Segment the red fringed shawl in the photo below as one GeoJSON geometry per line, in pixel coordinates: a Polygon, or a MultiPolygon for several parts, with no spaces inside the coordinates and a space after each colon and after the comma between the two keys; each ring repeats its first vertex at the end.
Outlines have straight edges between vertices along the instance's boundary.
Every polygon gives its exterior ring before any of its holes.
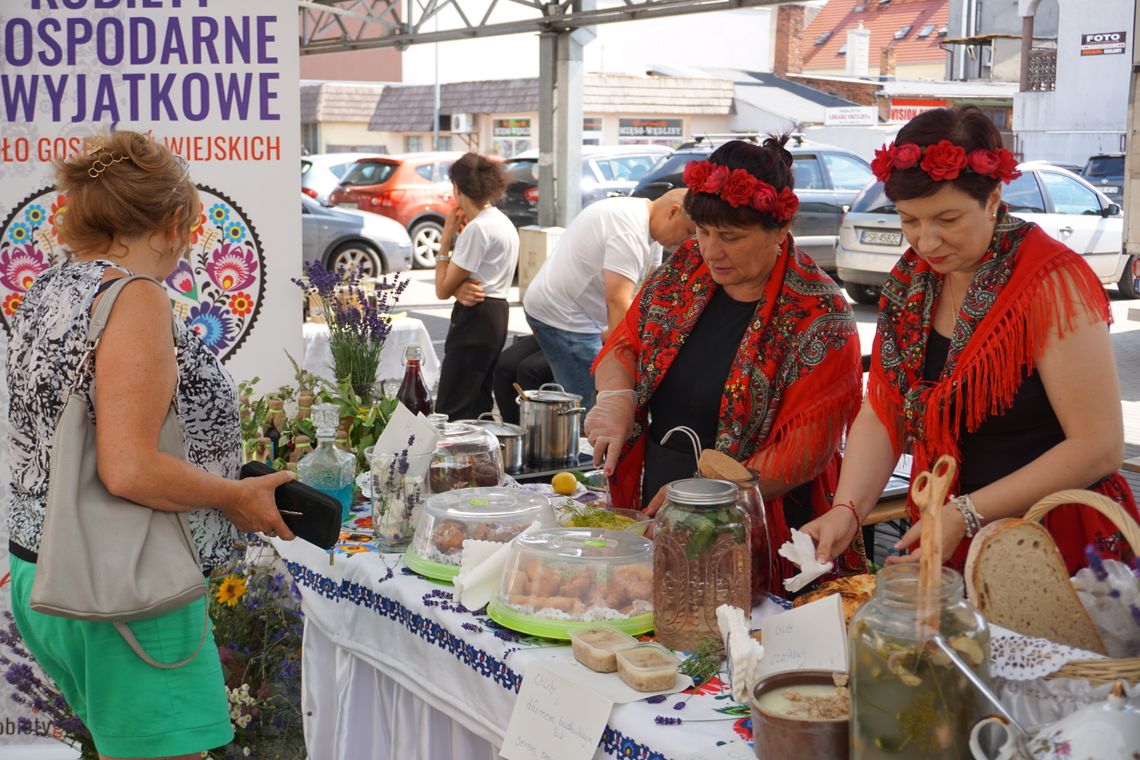
{"type": "MultiPolygon", "coordinates": [[[[883,289],[868,390],[868,401],[886,428],[897,455],[909,441],[914,455],[912,473],[925,472],[942,453],[960,459],[958,436],[963,427],[973,433],[986,418],[1006,412],[1026,376],[1034,370],[1039,355],[1049,337],[1073,330],[1074,320],[1111,321],[1109,303],[1102,285],[1081,257],[1034,225],[1008,215],[1003,204],[989,249],[968,288],[954,328],[945,368],[937,383],[922,382],[926,348],[943,279],[910,248],[895,267],[883,289]]],[[[1101,544],[1106,556],[1120,556],[1111,548],[1124,542],[1110,540],[1114,529],[1095,513],[1077,515],[1075,505],[1055,508],[1045,519],[1072,572],[1083,564],[1085,541],[1101,544]],[[1078,522],[1086,527],[1077,536],[1073,529],[1078,522]]],[[[1119,474],[1103,482],[1096,490],[1116,500],[1135,517],[1136,507],[1126,483],[1119,474]]],[[[948,564],[962,566],[969,542],[964,540],[948,564]]],[[[918,511],[908,495],[908,514],[917,521],[918,511]]],[[[950,493],[959,493],[956,481],[950,493]]]]}
{"type": "MultiPolygon", "coordinates": [[[[715,448],[758,470],[764,478],[798,484],[813,481],[813,506],[817,515],[829,508],[837,478],[841,437],[860,406],[861,394],[861,358],[856,323],[849,305],[834,282],[805,255],[796,251],[789,235],[765,287],[764,293],[732,363],[722,399],[715,448]],[[826,451],[836,452],[823,472],[808,471],[826,451]]],[[[634,371],[638,408],[635,427],[610,484],[615,504],[639,505],[650,397],[654,393],[710,299],[716,286],[694,240],[671,256],[644,285],[627,314],[606,343],[594,365],[612,351],[634,371]]],[[[798,571],[775,555],[775,548],[790,536],[777,498],[767,506],[776,584],[798,571]]],[[[864,557],[852,552],[839,563],[847,569],[862,569],[864,557]]]]}

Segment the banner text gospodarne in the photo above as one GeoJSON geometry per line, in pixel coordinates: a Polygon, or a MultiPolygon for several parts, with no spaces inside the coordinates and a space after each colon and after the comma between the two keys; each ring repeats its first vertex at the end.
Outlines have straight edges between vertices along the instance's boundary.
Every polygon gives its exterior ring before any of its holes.
{"type": "MultiPolygon", "coordinates": [[[[0,20],[0,113],[6,123],[33,121],[43,102],[49,104],[52,121],[143,121],[160,122],[201,121],[210,116],[227,120],[280,120],[276,71],[256,71],[257,66],[278,63],[272,52],[277,16],[151,15],[135,13],[128,17],[108,14],[107,9],[163,7],[161,0],[30,0],[31,10],[68,10],[40,18],[8,17],[0,20]]],[[[179,0],[167,0],[166,7],[180,8],[179,0]]],[[[205,7],[205,0],[185,4],[205,7]]]]}

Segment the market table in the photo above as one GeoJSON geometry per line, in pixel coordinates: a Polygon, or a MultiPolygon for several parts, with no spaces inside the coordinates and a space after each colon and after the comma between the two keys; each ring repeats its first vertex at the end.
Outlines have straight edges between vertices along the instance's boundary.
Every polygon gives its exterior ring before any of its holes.
{"type": "MultiPolygon", "coordinates": [[[[422,373],[426,384],[431,388],[439,381],[440,360],[434,348],[430,335],[422,321],[413,317],[402,316],[392,320],[391,329],[382,349],[376,377],[377,381],[400,381],[404,375],[404,349],[411,345],[418,345],[423,353],[422,373]]],[[[304,370],[333,381],[332,367],[333,362],[329,341],[329,328],[323,323],[310,321],[303,324],[304,355],[302,365],[304,370]]]]}
{"type": "MultiPolygon", "coordinates": [[[[404,566],[402,554],[380,554],[362,532],[345,532],[331,555],[304,541],[272,540],[300,590],[306,621],[303,651],[303,704],[308,755],[323,760],[357,760],[361,758],[416,758],[428,760],[493,760],[497,756],[527,664],[538,660],[567,657],[568,646],[507,631],[484,614],[467,611],[452,598],[452,587],[418,577],[404,566]]],[[[732,701],[724,681],[716,677],[704,685],[654,702],[642,701],[614,707],[595,757],[671,760],[701,756],[722,744],[751,741],[751,722],[747,708],[732,701]],[[685,727],[656,724],[656,717],[683,718],[685,727]]],[[[782,608],[774,596],[753,611],[753,625],[782,608]]],[[[358,514],[357,523],[362,529],[371,518],[358,514]]]]}

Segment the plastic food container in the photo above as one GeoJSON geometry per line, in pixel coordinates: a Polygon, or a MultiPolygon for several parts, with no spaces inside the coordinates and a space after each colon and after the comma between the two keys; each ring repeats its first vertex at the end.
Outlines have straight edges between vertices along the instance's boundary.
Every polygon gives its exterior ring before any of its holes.
{"type": "Polygon", "coordinates": [[[616,672],[617,667],[615,654],[617,650],[637,645],[637,640],[629,634],[611,627],[599,626],[570,632],[570,639],[573,653],[576,660],[588,668],[597,672],[609,673],[616,672]]]}
{"type": "Polygon", "coordinates": [[[538,519],[544,525],[553,525],[554,517],[549,501],[545,496],[519,488],[489,487],[458,489],[431,496],[425,501],[413,540],[405,558],[408,567],[417,573],[438,580],[451,580],[459,571],[463,540],[475,539],[504,543],[508,542],[538,519]]]}
{"type": "Polygon", "coordinates": [[[558,528],[530,532],[514,541],[500,587],[488,606],[488,615],[508,628],[533,635],[566,640],[573,631],[596,627],[600,623],[634,635],[650,631],[653,627],[652,542],[632,532],[597,529],[558,528]]]}
{"type": "Polygon", "coordinates": [[[629,648],[618,650],[615,654],[617,665],[617,670],[622,681],[635,690],[648,692],[669,690],[673,687],[676,679],[678,664],[677,658],[672,651],[656,643],[644,643],[629,648]]]}
{"type": "Polygon", "coordinates": [[[500,444],[495,435],[487,429],[461,422],[442,425],[429,470],[429,490],[436,494],[464,488],[501,486],[504,481],[504,469],[500,444]]]}

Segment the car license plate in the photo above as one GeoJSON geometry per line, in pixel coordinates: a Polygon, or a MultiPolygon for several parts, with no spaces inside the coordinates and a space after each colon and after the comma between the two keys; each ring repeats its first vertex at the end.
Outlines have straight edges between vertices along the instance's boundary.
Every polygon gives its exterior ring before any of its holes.
{"type": "Polygon", "coordinates": [[[902,233],[897,231],[885,231],[866,229],[860,230],[860,243],[864,244],[877,245],[896,247],[902,244],[902,233]]]}
{"type": "Polygon", "coordinates": [[[341,202],[336,205],[341,208],[347,209],[358,210],[358,204],[354,202],[341,202]]]}
{"type": "Polygon", "coordinates": [[[1101,186],[1099,189],[1104,193],[1109,195],[1116,194],[1120,192],[1120,186],[1101,186]]]}

